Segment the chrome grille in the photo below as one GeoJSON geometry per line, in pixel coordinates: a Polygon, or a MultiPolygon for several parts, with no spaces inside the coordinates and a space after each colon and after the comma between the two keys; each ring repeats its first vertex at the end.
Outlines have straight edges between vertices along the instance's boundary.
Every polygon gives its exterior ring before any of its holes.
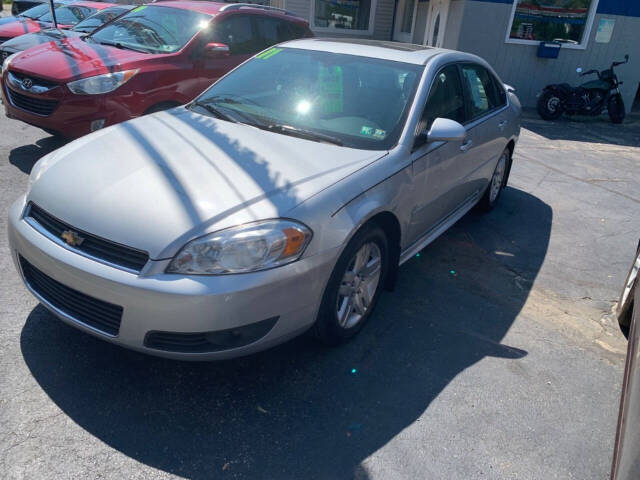
{"type": "Polygon", "coordinates": [[[21,94],[10,88],[6,88],[10,102],[16,107],[31,113],[41,116],[49,116],[55,109],[58,105],[59,102],[55,100],[48,100],[29,96],[21,94]]]}
{"type": "Polygon", "coordinates": [[[75,228],[49,214],[34,203],[30,203],[25,214],[25,218],[36,223],[59,241],[63,243],[62,236],[65,231],[72,231],[80,235],[83,239],[81,244],[69,247],[74,250],[100,261],[138,273],[148,261],[149,257],[147,253],[136,249],[112,242],[75,228]]]}

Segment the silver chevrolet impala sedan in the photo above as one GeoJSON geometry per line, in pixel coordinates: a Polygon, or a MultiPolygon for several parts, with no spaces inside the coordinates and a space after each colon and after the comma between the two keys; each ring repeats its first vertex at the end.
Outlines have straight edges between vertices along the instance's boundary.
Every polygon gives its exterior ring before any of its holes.
{"type": "Polygon", "coordinates": [[[469,54],[421,46],[371,41],[307,39],[285,43],[260,53],[216,82],[191,104],[97,131],[43,157],[33,168],[27,193],[16,201],[10,210],[9,235],[12,255],[27,287],[48,309],[65,322],[102,339],[146,353],[180,359],[217,359],[243,355],[269,347],[310,329],[322,341],[334,345],[355,336],[371,316],[382,289],[392,289],[399,267],[474,207],[488,210],[494,206],[507,182],[520,129],[520,104],[514,93],[484,60],[469,54]]]}

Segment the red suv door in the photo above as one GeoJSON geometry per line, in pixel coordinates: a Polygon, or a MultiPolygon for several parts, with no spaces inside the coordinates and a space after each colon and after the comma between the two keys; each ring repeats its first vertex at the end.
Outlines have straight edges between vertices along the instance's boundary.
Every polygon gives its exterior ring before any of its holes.
{"type": "Polygon", "coordinates": [[[198,72],[198,78],[202,78],[202,84],[198,84],[199,93],[207,88],[216,80],[255,54],[275,44],[292,39],[312,35],[303,27],[275,16],[258,13],[244,13],[240,14],[232,13],[214,21],[210,34],[203,35],[201,42],[194,52],[196,68],[198,72]],[[227,45],[229,49],[228,55],[220,54],[212,56],[206,52],[205,45],[210,42],[227,45]]]}

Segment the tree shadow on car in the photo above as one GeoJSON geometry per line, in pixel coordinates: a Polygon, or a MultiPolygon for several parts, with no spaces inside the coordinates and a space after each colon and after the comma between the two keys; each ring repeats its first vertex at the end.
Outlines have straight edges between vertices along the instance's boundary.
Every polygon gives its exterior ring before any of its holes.
{"type": "Polygon", "coordinates": [[[517,189],[507,188],[499,206],[487,215],[471,213],[402,268],[395,293],[385,292],[370,322],[354,341],[336,348],[325,348],[304,335],[274,349],[241,359],[212,363],[177,362],[141,355],[95,339],[59,322],[40,305],[31,312],[21,333],[21,348],[26,363],[43,390],[73,421],[111,447],[146,465],[188,478],[217,478],[224,470],[239,478],[368,478],[368,472],[362,462],[419,419],[434,400],[457,375],[488,356],[515,363],[528,352],[501,342],[523,307],[547,252],[553,210],[537,198],[517,189]]]}
{"type": "Polygon", "coordinates": [[[24,173],[29,174],[37,161],[45,155],[61,147],[69,141],[57,136],[51,136],[37,140],[35,143],[21,146],[10,151],[9,156],[9,162],[18,168],[24,173]]]}

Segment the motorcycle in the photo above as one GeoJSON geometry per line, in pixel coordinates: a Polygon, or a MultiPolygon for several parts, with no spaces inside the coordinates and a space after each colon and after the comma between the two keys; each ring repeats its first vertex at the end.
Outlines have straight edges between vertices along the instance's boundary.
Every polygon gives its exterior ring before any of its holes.
{"type": "Polygon", "coordinates": [[[581,67],[576,70],[580,77],[596,73],[599,79],[589,81],[577,87],[573,87],[566,83],[547,85],[538,96],[537,107],[538,114],[545,120],[554,120],[558,118],[564,113],[568,115],[580,114],[585,115],[599,115],[606,108],[612,123],[617,124],[622,123],[625,117],[625,107],[618,87],[624,83],[619,81],[614,71],[614,67],[627,63],[630,55],[625,55],[625,60],[620,62],[613,62],[608,70],[599,71],[594,69],[583,72],[581,67]]]}

